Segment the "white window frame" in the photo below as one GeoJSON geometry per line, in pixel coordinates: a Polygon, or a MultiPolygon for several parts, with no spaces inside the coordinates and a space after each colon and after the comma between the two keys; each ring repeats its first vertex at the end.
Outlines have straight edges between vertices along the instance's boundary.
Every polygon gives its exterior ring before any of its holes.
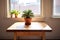
{"type": "MultiPolygon", "coordinates": [[[[11,18],[11,16],[9,12],[10,10],[10,6],[9,8],[10,4],[9,6],[10,2],[10,0],[7,0],[7,18],[11,18]]],[[[44,10],[43,5],[43,0],[41,0],[41,13],[40,17],[37,18],[44,18],[44,14],[43,11],[44,13],[43,8],[44,10]]]]}
{"type": "Polygon", "coordinates": [[[60,18],[60,14],[56,14],[55,11],[56,11],[55,8],[56,5],[54,4],[56,4],[55,1],[56,0],[53,0],[53,16],[52,14],[53,18],[60,18]]]}

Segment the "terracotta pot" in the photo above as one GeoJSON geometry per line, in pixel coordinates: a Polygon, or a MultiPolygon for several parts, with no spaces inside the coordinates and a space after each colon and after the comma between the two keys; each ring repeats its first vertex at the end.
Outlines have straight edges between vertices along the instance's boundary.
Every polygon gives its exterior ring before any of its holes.
{"type": "Polygon", "coordinates": [[[32,18],[24,18],[25,20],[25,25],[31,25],[32,18]]]}

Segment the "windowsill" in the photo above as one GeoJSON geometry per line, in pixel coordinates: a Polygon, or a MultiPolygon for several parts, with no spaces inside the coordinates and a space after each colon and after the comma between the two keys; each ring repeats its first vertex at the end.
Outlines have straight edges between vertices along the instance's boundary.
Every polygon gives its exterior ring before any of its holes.
{"type": "MultiPolygon", "coordinates": [[[[43,17],[39,18],[40,17],[36,18],[32,18],[32,21],[37,21],[35,22],[41,21],[45,21],[43,17]]],[[[24,18],[7,18],[10,19],[18,21],[24,21],[24,18]]]]}
{"type": "Polygon", "coordinates": [[[52,18],[60,18],[60,16],[52,16],[52,18]]]}

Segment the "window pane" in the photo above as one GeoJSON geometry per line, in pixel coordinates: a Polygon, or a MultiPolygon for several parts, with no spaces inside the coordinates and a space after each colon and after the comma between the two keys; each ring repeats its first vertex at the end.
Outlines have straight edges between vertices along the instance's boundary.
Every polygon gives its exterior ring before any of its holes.
{"type": "Polygon", "coordinates": [[[60,0],[54,0],[53,5],[53,16],[60,16],[60,0]]]}
{"type": "MultiPolygon", "coordinates": [[[[10,0],[10,4],[11,2],[10,6],[11,10],[16,9],[16,10],[20,10],[22,12],[27,9],[33,10],[31,11],[34,13],[35,17],[39,17],[41,13],[41,9],[40,11],[41,7],[40,9],[41,5],[40,7],[41,3],[40,5],[41,1],[39,0],[10,0]]],[[[22,14],[21,12],[20,16],[22,14]]]]}

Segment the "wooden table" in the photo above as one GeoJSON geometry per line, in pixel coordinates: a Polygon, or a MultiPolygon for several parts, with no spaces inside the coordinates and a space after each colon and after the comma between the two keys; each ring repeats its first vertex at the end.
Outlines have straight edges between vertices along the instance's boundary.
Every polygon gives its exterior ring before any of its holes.
{"type": "Polygon", "coordinates": [[[26,26],[24,22],[17,22],[13,24],[8,28],[7,27],[7,32],[14,32],[14,40],[16,40],[16,37],[19,36],[41,36],[42,40],[45,40],[45,32],[51,32],[52,30],[46,23],[42,22],[32,22],[31,25],[27,26],[26,26]]]}

